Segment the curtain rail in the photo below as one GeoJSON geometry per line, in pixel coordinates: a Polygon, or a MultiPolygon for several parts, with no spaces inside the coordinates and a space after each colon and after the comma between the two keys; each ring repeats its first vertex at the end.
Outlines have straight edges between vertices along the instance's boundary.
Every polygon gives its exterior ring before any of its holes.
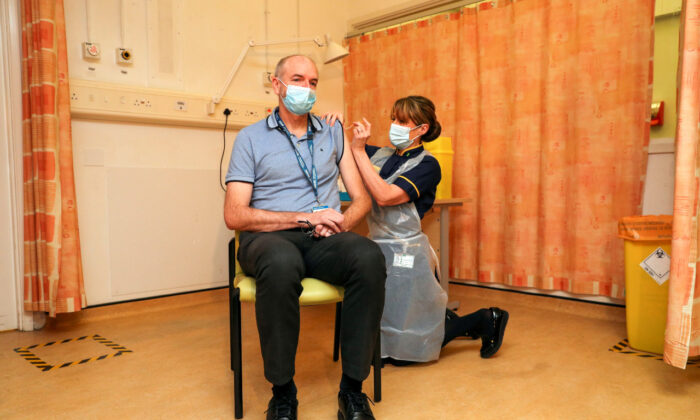
{"type": "Polygon", "coordinates": [[[398,25],[415,20],[439,14],[490,0],[461,0],[457,1],[453,0],[434,0],[432,1],[422,1],[409,6],[391,10],[386,10],[368,18],[361,19],[350,22],[352,30],[346,35],[346,39],[398,25]]]}

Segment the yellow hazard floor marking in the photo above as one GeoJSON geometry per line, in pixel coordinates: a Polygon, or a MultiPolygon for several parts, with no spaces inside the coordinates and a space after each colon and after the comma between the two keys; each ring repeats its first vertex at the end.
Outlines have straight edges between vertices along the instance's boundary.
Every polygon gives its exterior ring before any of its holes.
{"type": "Polygon", "coordinates": [[[84,336],[76,338],[65,339],[60,341],[54,341],[43,344],[34,345],[23,347],[15,348],[14,351],[30,363],[44,372],[61,368],[87,363],[93,361],[102,360],[119,356],[126,353],[132,353],[132,351],[97,334],[90,336],[84,336]],[[117,352],[65,363],[50,365],[38,357],[33,352],[34,349],[72,342],[81,341],[89,338],[104,345],[117,352]]]}
{"type": "MultiPolygon", "coordinates": [[[[632,355],[638,357],[656,360],[663,361],[663,357],[660,355],[638,351],[631,348],[627,339],[624,339],[617,344],[612,346],[608,351],[619,353],[632,355]]],[[[686,365],[697,365],[697,367],[700,367],[700,361],[688,360],[686,365]]]]}

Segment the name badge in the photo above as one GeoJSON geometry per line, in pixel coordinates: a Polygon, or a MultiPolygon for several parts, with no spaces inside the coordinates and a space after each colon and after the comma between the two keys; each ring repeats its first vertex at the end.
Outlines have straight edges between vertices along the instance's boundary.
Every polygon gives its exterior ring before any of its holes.
{"type": "Polygon", "coordinates": [[[312,208],[312,212],[315,212],[327,209],[330,207],[326,205],[320,205],[312,208]]]}

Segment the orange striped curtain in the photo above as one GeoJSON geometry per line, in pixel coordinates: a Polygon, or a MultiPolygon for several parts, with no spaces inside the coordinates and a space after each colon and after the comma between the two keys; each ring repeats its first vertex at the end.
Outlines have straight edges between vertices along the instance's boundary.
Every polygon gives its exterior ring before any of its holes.
{"type": "Polygon", "coordinates": [[[622,242],[616,237],[618,218],[639,213],[649,131],[654,0],[611,0],[607,1],[563,0],[500,0],[348,40],[351,55],[344,60],[346,115],[353,121],[367,116],[373,127],[373,144],[388,145],[389,111],[395,99],[411,94],[425,95],[435,101],[444,136],[452,137],[455,151],[452,195],[473,199],[461,208],[452,210],[450,238],[450,275],[454,278],[621,298],[624,292],[622,242]]]}
{"type": "Polygon", "coordinates": [[[23,120],[24,224],[24,310],[29,311],[43,311],[54,317],[57,313],[80,311],[86,304],[83,281],[73,168],[73,161],[64,12],[62,0],[22,0],[22,71],[23,120]]]}
{"type": "Polygon", "coordinates": [[[698,149],[700,114],[700,0],[684,0],[681,21],[680,63],[679,68],[678,123],[676,137],[676,166],[671,269],[669,284],[669,303],[665,339],[664,360],[674,366],[685,369],[688,357],[700,355],[700,287],[697,280],[698,244],[698,204],[700,181],[700,156],[698,149]]]}

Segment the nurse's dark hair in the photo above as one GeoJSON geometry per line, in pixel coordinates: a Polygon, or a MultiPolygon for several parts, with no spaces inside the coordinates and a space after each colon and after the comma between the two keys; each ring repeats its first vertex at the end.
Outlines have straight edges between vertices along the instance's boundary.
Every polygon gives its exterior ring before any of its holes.
{"type": "Polygon", "coordinates": [[[421,138],[421,142],[429,142],[438,138],[441,132],[441,125],[437,120],[435,106],[431,100],[422,96],[409,96],[398,99],[394,104],[391,113],[391,119],[396,120],[400,123],[405,123],[410,120],[417,125],[428,124],[428,130],[421,138]]]}

